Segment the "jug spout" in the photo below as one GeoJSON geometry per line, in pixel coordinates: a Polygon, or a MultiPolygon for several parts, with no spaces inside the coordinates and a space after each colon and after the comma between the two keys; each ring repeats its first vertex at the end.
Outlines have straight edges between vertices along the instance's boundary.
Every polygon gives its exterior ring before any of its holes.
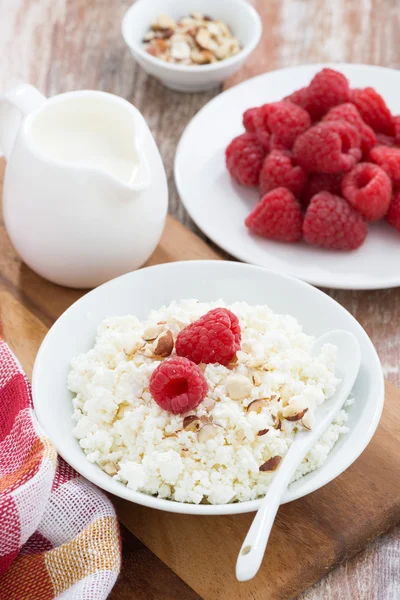
{"type": "Polygon", "coordinates": [[[28,84],[22,84],[13,88],[0,97],[0,156],[3,154],[7,160],[10,155],[19,129],[24,117],[38,108],[45,102],[46,98],[34,87],[28,84]]]}

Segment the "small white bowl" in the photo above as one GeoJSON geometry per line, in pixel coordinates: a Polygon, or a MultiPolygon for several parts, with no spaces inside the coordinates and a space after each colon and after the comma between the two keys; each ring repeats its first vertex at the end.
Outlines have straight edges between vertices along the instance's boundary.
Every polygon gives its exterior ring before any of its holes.
{"type": "Polygon", "coordinates": [[[160,265],[135,271],[102,285],[80,299],[63,314],[51,329],[43,342],[36,359],[33,375],[33,398],[35,411],[41,425],[63,458],[84,477],[111,493],[139,504],[171,512],[204,515],[232,514],[256,511],[259,507],[261,500],[221,505],[200,505],[180,503],[155,497],[131,490],[105,473],[97,465],[90,463],[73,434],[72,408],[72,395],[67,388],[67,379],[71,358],[93,347],[97,327],[101,320],[109,316],[133,314],[143,319],[151,309],[157,309],[173,300],[196,298],[201,301],[210,301],[222,298],[228,303],[245,301],[253,305],[267,303],[274,312],[293,315],[303,326],[306,333],[317,336],[334,329],[344,329],[354,334],[361,347],[361,368],[353,391],[355,402],[348,408],[350,433],[341,436],[323,466],[290,485],[282,502],[294,500],[314,491],[334,479],[353,463],[369,442],[377,427],[383,407],[384,389],[382,369],[372,342],[357,321],[341,306],[327,295],[309,285],[290,277],[250,265],[223,261],[187,261],[160,265]]]}
{"type": "Polygon", "coordinates": [[[236,72],[259,43],[262,31],[262,25],[260,17],[253,7],[245,0],[139,0],[128,9],[122,21],[122,34],[134,57],[144,70],[158,79],[167,87],[174,90],[184,92],[199,92],[214,88],[236,72]],[[194,66],[170,64],[150,55],[143,47],[143,38],[153,21],[161,14],[167,14],[176,19],[186,16],[193,12],[202,12],[227,23],[243,48],[237,55],[213,64],[194,66]]]}

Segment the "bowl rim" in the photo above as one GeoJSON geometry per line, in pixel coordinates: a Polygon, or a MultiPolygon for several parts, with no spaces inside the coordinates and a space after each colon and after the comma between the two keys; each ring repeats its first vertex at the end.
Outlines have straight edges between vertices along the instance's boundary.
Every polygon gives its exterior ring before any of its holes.
{"type": "Polygon", "coordinates": [[[166,62],[154,57],[144,50],[140,44],[130,38],[127,29],[127,25],[132,15],[141,5],[150,3],[147,0],[138,0],[129,7],[122,18],[121,27],[121,33],[125,42],[132,52],[143,60],[157,67],[162,68],[172,73],[194,73],[217,72],[244,60],[252,53],[259,43],[262,35],[262,24],[261,17],[252,5],[246,0],[224,0],[234,5],[244,6],[253,23],[254,33],[251,41],[244,46],[237,54],[231,57],[212,64],[200,65],[182,65],[166,62]]]}
{"type": "MultiPolygon", "coordinates": [[[[269,273],[290,281],[301,288],[310,288],[330,305],[335,305],[350,316],[358,330],[359,335],[367,342],[371,356],[374,360],[377,380],[377,389],[375,409],[368,427],[364,432],[362,439],[358,439],[355,451],[351,452],[343,463],[345,467],[330,466],[320,484],[306,483],[303,489],[290,491],[290,486],[283,499],[282,504],[301,498],[321,488],[343,473],[353,464],[368,445],[378,426],[384,405],[384,377],[382,367],[375,347],[364,329],[348,310],[327,294],[307,283],[294,277],[255,265],[221,260],[192,260],[188,261],[178,261],[150,266],[115,278],[90,291],[75,302],[57,319],[46,335],[40,347],[35,360],[32,376],[32,393],[34,410],[39,424],[55,446],[59,455],[81,475],[103,490],[122,498],[141,505],[172,513],[212,516],[217,515],[239,514],[257,511],[263,498],[239,503],[208,505],[185,503],[163,499],[129,489],[123,484],[108,477],[103,481],[97,474],[104,474],[99,466],[89,463],[83,451],[79,460],[71,460],[59,447],[58,438],[48,433],[42,423],[45,410],[37,400],[39,384],[39,369],[42,357],[55,334],[58,324],[68,318],[69,313],[73,311],[89,297],[95,296],[101,288],[118,285],[119,281],[133,277],[135,272],[162,271],[175,268],[176,265],[184,265],[190,270],[193,265],[204,267],[211,263],[218,268],[224,269],[226,267],[246,271],[251,270],[264,274],[269,273]]],[[[324,470],[325,463],[315,471],[324,470]]]]}

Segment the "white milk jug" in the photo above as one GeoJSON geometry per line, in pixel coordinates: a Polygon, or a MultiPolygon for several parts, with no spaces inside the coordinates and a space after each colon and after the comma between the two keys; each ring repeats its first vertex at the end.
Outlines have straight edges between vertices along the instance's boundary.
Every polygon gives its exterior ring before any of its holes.
{"type": "Polygon", "coordinates": [[[0,97],[0,147],[7,160],[3,191],[3,209],[6,228],[17,251],[28,266],[42,276],[58,284],[79,288],[96,286],[114,277],[140,267],[149,257],[157,246],[165,223],[168,201],[167,181],[161,157],[147,124],[138,110],[126,101],[116,96],[98,91],[79,91],[62,94],[47,100],[31,85],[21,85],[0,97]]]}

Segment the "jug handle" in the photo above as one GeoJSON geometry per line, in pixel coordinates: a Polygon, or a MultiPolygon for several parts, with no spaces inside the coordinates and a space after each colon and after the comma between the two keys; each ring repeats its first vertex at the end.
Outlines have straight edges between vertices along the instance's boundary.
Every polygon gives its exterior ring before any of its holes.
{"type": "Polygon", "coordinates": [[[24,117],[38,108],[45,102],[46,98],[34,87],[28,84],[23,84],[11,89],[0,97],[0,156],[4,155],[7,160],[10,156],[19,128],[24,117]]]}

